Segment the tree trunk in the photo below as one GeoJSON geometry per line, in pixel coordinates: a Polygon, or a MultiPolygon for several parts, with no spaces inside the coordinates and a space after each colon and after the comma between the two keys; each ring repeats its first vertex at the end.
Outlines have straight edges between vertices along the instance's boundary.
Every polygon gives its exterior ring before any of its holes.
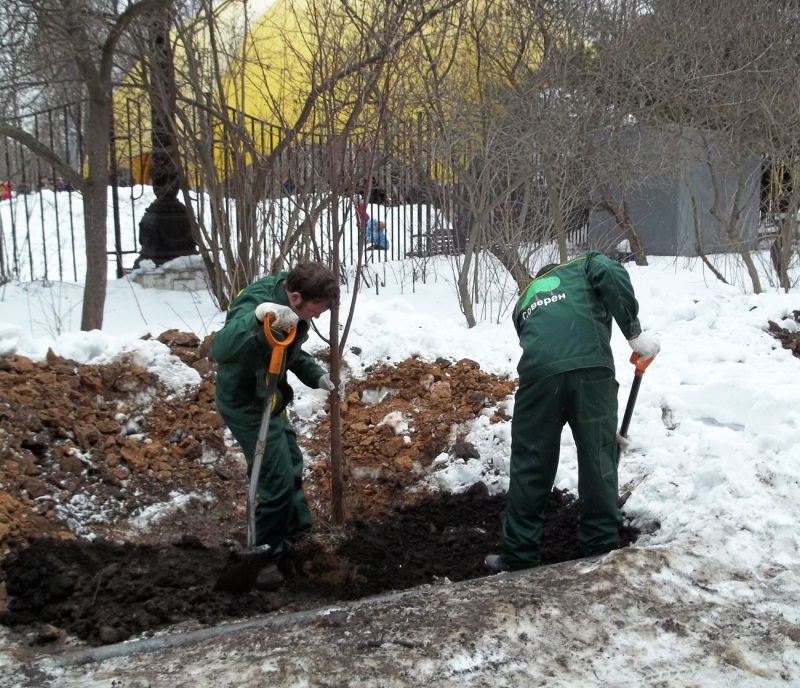
{"type": "Polygon", "coordinates": [[[469,274],[477,243],[477,235],[482,223],[478,221],[470,211],[472,219],[464,252],[464,259],[459,271],[458,276],[457,284],[459,300],[469,328],[474,327],[477,323],[474,313],[472,300],[469,288],[469,274]]]}
{"type": "Polygon", "coordinates": [[[511,254],[512,250],[516,255],[517,250],[517,246],[510,246],[493,242],[490,248],[491,252],[498,260],[509,272],[517,285],[520,295],[533,280],[532,277],[521,262],[517,256],[511,254]]]}
{"type": "MultiPolygon", "coordinates": [[[[344,462],[341,415],[341,402],[338,391],[341,378],[339,327],[339,308],[334,306],[331,311],[329,344],[330,358],[330,376],[336,387],[330,394],[331,442],[331,518],[333,525],[340,526],[344,524],[346,513],[344,495],[344,462]]],[[[331,210],[334,232],[331,249],[331,268],[334,274],[340,275],[340,241],[342,224],[338,199],[341,193],[339,181],[342,177],[344,148],[336,145],[336,141],[331,139],[330,177],[334,182],[331,189],[331,210]]]]}
{"type": "Polygon", "coordinates": [[[107,285],[108,260],[107,251],[108,162],[109,144],[108,136],[111,113],[111,101],[94,99],[89,101],[89,110],[85,137],[88,169],[88,187],[83,193],[83,199],[87,264],[81,324],[82,331],[102,329],[107,285]]]}
{"type": "Polygon", "coordinates": [[[600,187],[602,199],[599,205],[611,214],[629,242],[631,250],[634,255],[636,264],[642,266],[647,266],[648,264],[646,255],[634,226],[630,218],[629,201],[626,193],[623,192],[623,196],[622,207],[614,201],[609,189],[607,185],[604,184],[600,187]]]}
{"type": "Polygon", "coordinates": [[[559,249],[560,262],[565,262],[568,256],[565,226],[556,179],[553,166],[550,160],[545,160],[543,167],[550,209],[550,214],[553,220],[553,225],[559,249]]]}
{"type": "Polygon", "coordinates": [[[722,188],[716,166],[711,162],[712,158],[709,152],[707,163],[713,190],[714,198],[710,212],[721,226],[733,245],[741,256],[744,262],[753,287],[753,292],[759,295],[762,291],[759,275],[750,251],[739,230],[741,219],[741,203],[744,187],[744,180],[741,173],[738,177],[738,183],[730,204],[730,211],[723,212],[721,205],[722,193],[722,188]]]}
{"type": "Polygon", "coordinates": [[[717,279],[726,284],[728,283],[724,276],[709,260],[705,252],[700,233],[700,227],[697,206],[697,201],[687,184],[687,191],[689,191],[691,202],[695,241],[695,251],[705,266],[714,274],[717,279]]]}
{"type": "Polygon", "coordinates": [[[789,272],[789,267],[794,239],[796,235],[798,204],[799,199],[797,193],[793,193],[787,211],[780,224],[780,234],[773,247],[778,252],[777,261],[779,269],[778,270],[779,286],[787,293],[791,287],[791,282],[789,272]]]}
{"type": "MultiPolygon", "coordinates": [[[[330,394],[331,460],[331,515],[332,523],[338,526],[343,525],[346,517],[343,477],[344,467],[341,414],[341,401],[338,390],[341,377],[341,369],[339,352],[339,317],[338,308],[332,308],[331,312],[330,325],[330,376],[336,387],[330,394]]],[[[332,269],[335,274],[339,274],[339,257],[337,249],[333,253],[333,262],[332,269]]]]}

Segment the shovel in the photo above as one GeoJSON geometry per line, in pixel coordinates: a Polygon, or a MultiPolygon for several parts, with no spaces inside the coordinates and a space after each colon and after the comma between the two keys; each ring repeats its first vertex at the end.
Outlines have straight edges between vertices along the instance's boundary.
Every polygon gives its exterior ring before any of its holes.
{"type": "MultiPolygon", "coordinates": [[[[631,356],[630,361],[635,367],[634,378],[627,403],[619,433],[622,437],[627,437],[627,435],[636,400],[641,383],[642,377],[647,367],[651,364],[655,356],[641,361],[639,354],[634,352],[631,356]]],[[[628,491],[618,499],[618,507],[622,507],[632,493],[628,491]]],[[[619,449],[617,461],[619,462],[619,458],[621,451],[619,449]]]]}
{"type": "Polygon", "coordinates": [[[645,360],[641,360],[639,354],[634,352],[631,356],[630,361],[635,367],[634,378],[627,403],[619,433],[622,437],[627,437],[627,434],[632,416],[634,407],[640,386],[642,377],[647,367],[651,364],[655,357],[654,356],[645,360]]]}
{"type": "Polygon", "coordinates": [[[258,502],[257,488],[272,409],[272,405],[282,365],[284,350],[294,339],[296,334],[296,327],[292,328],[283,340],[277,340],[272,334],[270,327],[273,317],[268,314],[264,320],[264,333],[272,349],[267,378],[267,387],[260,426],[256,444],[248,491],[246,510],[246,548],[231,551],[227,564],[215,583],[214,590],[240,594],[249,592],[254,586],[259,572],[268,562],[270,549],[269,545],[256,545],[255,513],[258,502]]]}

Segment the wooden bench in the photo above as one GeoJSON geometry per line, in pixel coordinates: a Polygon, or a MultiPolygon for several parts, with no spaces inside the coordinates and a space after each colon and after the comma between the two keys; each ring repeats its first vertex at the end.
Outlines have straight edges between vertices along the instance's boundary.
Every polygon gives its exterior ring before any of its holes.
{"type": "Polygon", "coordinates": [[[416,246],[410,251],[406,253],[406,257],[423,257],[437,255],[454,255],[457,253],[455,243],[451,233],[443,230],[436,230],[416,237],[416,246]]]}

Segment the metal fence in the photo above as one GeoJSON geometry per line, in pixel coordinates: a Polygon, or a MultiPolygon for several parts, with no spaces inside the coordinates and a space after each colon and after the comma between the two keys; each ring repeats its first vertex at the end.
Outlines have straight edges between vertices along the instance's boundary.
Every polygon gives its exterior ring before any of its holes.
{"type": "MultiPolygon", "coordinates": [[[[359,232],[368,234],[363,258],[367,263],[458,252],[469,219],[460,208],[446,169],[428,154],[427,128],[420,116],[400,127],[379,148],[383,156],[373,164],[353,165],[350,172],[363,175],[349,185],[358,193],[370,192],[365,206],[373,225],[367,226],[359,216],[358,203],[349,198],[340,200],[340,220],[344,218],[344,236],[340,245],[344,264],[354,264],[359,256],[359,232]],[[382,233],[369,232],[380,224],[382,233]]],[[[0,176],[4,198],[0,203],[0,279],[81,281],[84,277],[82,197],[49,165],[23,145],[7,137],[0,137],[0,176]]],[[[131,268],[140,251],[138,237],[139,223],[149,204],[155,200],[150,182],[151,149],[149,128],[141,124],[150,121],[141,101],[129,100],[117,104],[110,153],[108,235],[109,273],[120,277],[131,268]]],[[[265,176],[266,196],[275,207],[288,207],[316,183],[326,185],[325,141],[317,135],[301,136],[279,156],[270,156],[265,176]]],[[[85,106],[80,102],[26,115],[13,123],[31,134],[77,170],[84,164],[83,119],[85,106]]],[[[232,111],[228,117],[245,129],[250,140],[267,152],[275,149],[286,134],[283,129],[232,111]]],[[[196,163],[188,159],[186,173],[193,190],[190,195],[198,217],[209,209],[196,163]]],[[[264,233],[263,256],[267,256],[287,230],[288,212],[270,213],[271,231],[264,233]]],[[[225,180],[233,173],[233,160],[226,152],[217,158],[219,178],[225,180]]],[[[320,234],[323,242],[333,236],[332,213],[322,215],[320,234]]],[[[231,200],[226,196],[225,212],[235,218],[231,200]]],[[[359,147],[353,147],[353,156],[359,156],[359,147]]]]}
{"type": "MultiPolygon", "coordinates": [[[[70,184],[63,179],[57,171],[18,142],[4,137],[0,142],[0,183],[2,190],[1,203],[10,207],[13,202],[18,212],[0,212],[0,275],[34,279],[78,280],[78,263],[75,252],[76,235],[83,232],[82,213],[76,213],[75,209],[80,203],[70,184]],[[66,202],[53,204],[47,194],[63,193],[66,202]],[[31,221],[37,216],[54,218],[49,228],[42,222],[31,221]]],[[[83,158],[82,119],[83,107],[78,103],[35,112],[11,122],[23,129],[58,155],[69,165],[79,169],[83,158]]]]}

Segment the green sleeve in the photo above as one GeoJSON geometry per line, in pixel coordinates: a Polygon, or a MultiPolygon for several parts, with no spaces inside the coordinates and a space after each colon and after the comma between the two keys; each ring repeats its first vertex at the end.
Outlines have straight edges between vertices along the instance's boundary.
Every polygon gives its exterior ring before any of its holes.
{"type": "Polygon", "coordinates": [[[313,356],[300,348],[296,357],[289,366],[289,370],[294,373],[303,384],[314,389],[318,388],[318,384],[319,378],[327,372],[327,371],[317,364],[313,356]]]}
{"type": "Polygon", "coordinates": [[[255,316],[255,307],[257,303],[248,303],[255,300],[241,295],[237,300],[236,309],[231,311],[225,324],[215,335],[212,341],[212,357],[219,363],[225,363],[235,359],[241,361],[242,357],[249,356],[257,357],[263,354],[265,349],[271,350],[263,331],[263,325],[255,316]]]}
{"type": "Polygon", "coordinates": [[[591,285],[598,294],[625,337],[629,339],[642,331],[638,318],[638,305],[630,278],[625,268],[619,263],[598,252],[591,252],[587,255],[586,268],[587,276],[591,285]]]}

